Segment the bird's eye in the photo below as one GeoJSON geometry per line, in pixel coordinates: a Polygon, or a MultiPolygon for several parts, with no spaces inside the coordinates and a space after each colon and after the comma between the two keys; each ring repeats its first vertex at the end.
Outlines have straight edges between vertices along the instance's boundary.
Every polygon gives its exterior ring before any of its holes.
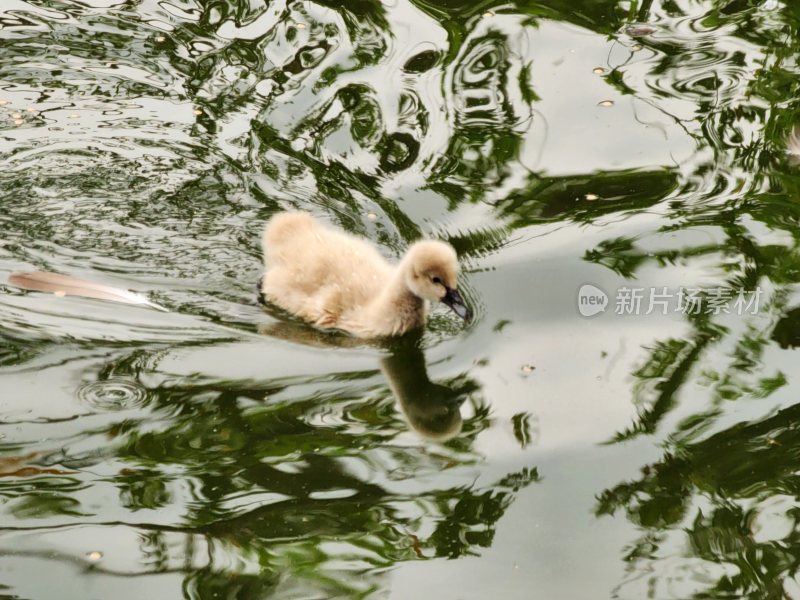
{"type": "Polygon", "coordinates": [[[432,280],[433,283],[437,284],[441,284],[442,282],[440,278],[438,277],[433,277],[432,280]]]}

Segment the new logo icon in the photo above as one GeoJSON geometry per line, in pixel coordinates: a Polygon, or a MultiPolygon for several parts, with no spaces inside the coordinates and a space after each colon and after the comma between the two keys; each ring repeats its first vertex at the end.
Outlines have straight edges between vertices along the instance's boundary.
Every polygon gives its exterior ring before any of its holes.
{"type": "Polygon", "coordinates": [[[585,317],[590,317],[605,311],[609,301],[608,296],[602,289],[588,283],[581,286],[578,292],[578,309],[581,315],[585,317]]]}

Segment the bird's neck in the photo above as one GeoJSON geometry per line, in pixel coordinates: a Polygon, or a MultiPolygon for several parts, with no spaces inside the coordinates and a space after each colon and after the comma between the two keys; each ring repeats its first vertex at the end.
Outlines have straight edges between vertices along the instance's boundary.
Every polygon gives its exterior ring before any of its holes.
{"type": "Polygon", "coordinates": [[[423,324],[427,310],[426,302],[411,291],[406,282],[406,272],[408,265],[402,261],[394,270],[388,279],[384,288],[373,301],[370,307],[374,319],[379,322],[386,335],[396,335],[423,324]]]}
{"type": "Polygon", "coordinates": [[[425,301],[410,290],[407,283],[407,269],[409,268],[405,262],[401,262],[395,269],[385,289],[385,293],[387,300],[397,303],[398,306],[406,306],[414,310],[418,310],[425,305],[425,301]]]}

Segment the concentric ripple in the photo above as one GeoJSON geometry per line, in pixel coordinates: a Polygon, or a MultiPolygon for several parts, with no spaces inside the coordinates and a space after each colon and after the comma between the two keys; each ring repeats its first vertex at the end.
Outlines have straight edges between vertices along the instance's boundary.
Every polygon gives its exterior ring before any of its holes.
{"type": "Polygon", "coordinates": [[[120,411],[143,407],[148,401],[148,394],[146,389],[137,382],[121,378],[112,378],[103,380],[91,382],[83,385],[77,390],[76,394],[81,401],[94,409],[105,411],[120,411]]]}

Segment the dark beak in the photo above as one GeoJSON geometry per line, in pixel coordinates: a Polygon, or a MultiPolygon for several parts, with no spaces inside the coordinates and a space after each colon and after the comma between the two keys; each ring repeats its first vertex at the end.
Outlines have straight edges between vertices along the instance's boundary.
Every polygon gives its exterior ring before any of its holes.
{"type": "Polygon", "coordinates": [[[453,288],[446,288],[446,293],[442,300],[442,302],[452,309],[457,315],[467,322],[471,320],[473,315],[471,310],[468,308],[458,290],[453,288]]]}

